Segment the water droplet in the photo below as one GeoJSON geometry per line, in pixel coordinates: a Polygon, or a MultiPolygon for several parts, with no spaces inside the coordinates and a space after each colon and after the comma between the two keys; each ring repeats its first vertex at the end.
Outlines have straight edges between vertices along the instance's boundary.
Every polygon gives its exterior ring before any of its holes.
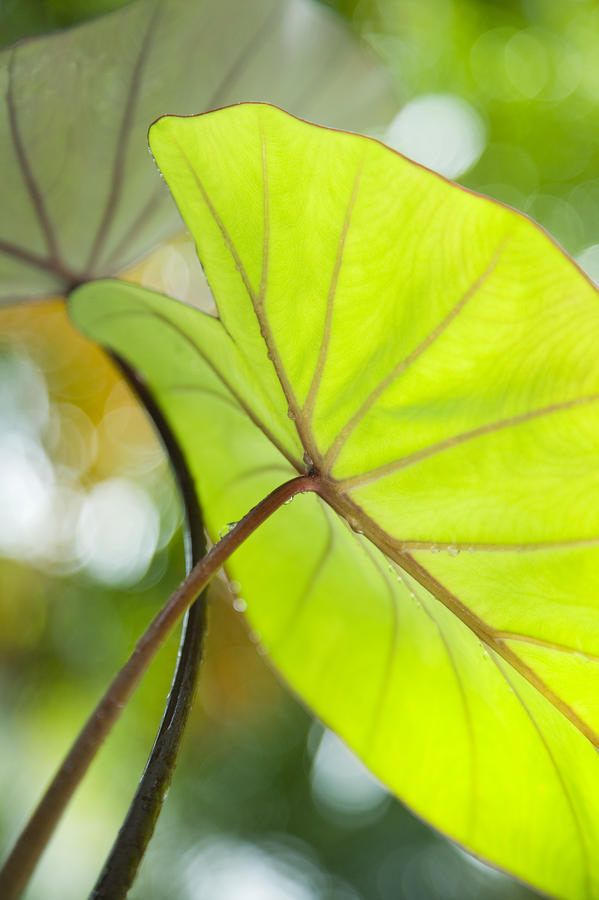
{"type": "Polygon", "coordinates": [[[249,638],[251,642],[255,644],[259,644],[261,640],[261,635],[259,631],[252,630],[249,634],[249,638]]]}
{"type": "Polygon", "coordinates": [[[247,605],[245,600],[240,597],[236,597],[234,601],[233,600],[233,605],[234,609],[238,612],[243,612],[247,609],[247,605]]]}
{"type": "Polygon", "coordinates": [[[303,455],[303,461],[308,470],[312,469],[314,464],[312,458],[306,450],[303,455]]]}
{"type": "Polygon", "coordinates": [[[485,644],[483,642],[479,642],[482,653],[483,658],[486,659],[489,657],[489,653],[487,648],[485,644]]]}
{"type": "Polygon", "coordinates": [[[294,499],[294,495],[285,500],[283,505],[286,506],[292,503],[294,499]]]}
{"type": "Polygon", "coordinates": [[[454,557],[458,556],[460,551],[458,547],[454,545],[449,545],[447,548],[447,552],[450,557],[454,557]]]}
{"type": "Polygon", "coordinates": [[[230,588],[231,592],[235,594],[239,594],[241,590],[241,585],[239,581],[233,580],[231,581],[230,582],[230,588]]]}
{"type": "Polygon", "coordinates": [[[589,657],[585,654],[581,652],[575,652],[573,655],[581,662],[586,665],[590,662],[590,661],[589,657]]]}
{"type": "Polygon", "coordinates": [[[287,411],[287,414],[290,419],[295,420],[295,413],[291,407],[289,407],[287,411]]]}
{"type": "Polygon", "coordinates": [[[230,522],[220,528],[218,534],[221,539],[227,535],[238,523],[235,520],[234,522],[230,522]]]}
{"type": "Polygon", "coordinates": [[[433,553],[439,553],[439,549],[437,545],[434,543],[430,545],[430,551],[433,553]]]}

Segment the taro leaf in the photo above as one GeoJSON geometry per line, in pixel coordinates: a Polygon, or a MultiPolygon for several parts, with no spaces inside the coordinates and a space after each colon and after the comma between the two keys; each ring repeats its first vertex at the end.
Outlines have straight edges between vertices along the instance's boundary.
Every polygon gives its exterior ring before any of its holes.
{"type": "Polygon", "coordinates": [[[189,459],[212,538],[280,482],[314,464],[324,480],[325,499],[304,495],[276,514],[232,557],[231,575],[241,583],[250,619],[275,665],[298,695],[355,749],[377,775],[414,810],[465,847],[552,895],[571,898],[599,897],[599,364],[599,300],[596,289],[532,221],[492,201],[476,196],[411,163],[374,140],[309,125],[264,104],[247,104],[193,118],[163,118],[151,128],[151,147],[193,234],[220,311],[220,321],[141,288],[106,281],[81,288],[73,297],[72,315],[84,331],[124,356],[145,375],[189,459]]]}
{"type": "Polygon", "coordinates": [[[117,273],[168,235],[181,223],[174,205],[146,151],[148,123],[164,112],[187,113],[257,96],[292,106],[300,114],[327,120],[327,124],[364,128],[387,123],[396,106],[382,70],[332,14],[306,0],[143,0],[93,22],[56,34],[26,41],[0,52],[0,88],[4,101],[0,115],[0,302],[66,292],[74,284],[98,275],[117,273]]]}

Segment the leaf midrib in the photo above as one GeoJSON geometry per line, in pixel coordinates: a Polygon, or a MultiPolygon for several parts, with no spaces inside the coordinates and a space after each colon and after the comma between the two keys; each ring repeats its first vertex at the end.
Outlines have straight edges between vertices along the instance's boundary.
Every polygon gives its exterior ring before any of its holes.
{"type": "Polygon", "coordinates": [[[356,504],[345,494],[341,492],[329,481],[323,480],[320,495],[341,517],[345,519],[353,530],[365,536],[386,556],[427,590],[448,609],[485,644],[497,653],[535,688],[577,728],[595,747],[599,749],[599,735],[558,695],[506,644],[497,631],[476,615],[409,553],[401,549],[401,543],[393,539],[356,504]]]}
{"type": "MultiPolygon", "coordinates": [[[[347,483],[337,483],[330,477],[330,469],[323,470],[324,457],[317,447],[311,427],[311,421],[304,417],[278,351],[264,307],[267,287],[269,240],[269,198],[266,144],[262,116],[258,114],[263,183],[263,233],[262,272],[258,294],[254,291],[238,251],[194,167],[179,143],[174,140],[234,261],[248,295],[278,381],[295,421],[295,426],[302,445],[315,463],[321,487],[318,493],[356,532],[363,534],[383,553],[441,602],[481,640],[517,671],[595,746],[599,749],[599,736],[528,666],[502,640],[495,631],[467,607],[379,526],[346,494],[347,483]]],[[[487,267],[450,313],[416,349],[417,355],[427,349],[445,329],[494,270],[507,237],[499,246],[487,267]]],[[[503,428],[531,418],[534,413],[501,422],[503,428]]],[[[347,213],[337,252],[342,252],[348,220],[347,213]]],[[[379,386],[381,394],[386,388],[388,379],[394,380],[394,369],[379,386]]],[[[451,438],[454,445],[458,437],[466,440],[479,435],[473,432],[451,438]]],[[[333,291],[329,293],[330,299],[326,315],[332,316],[333,291]]],[[[330,465],[335,446],[334,441],[328,452],[330,465]]],[[[543,409],[542,414],[555,411],[555,407],[543,409]]],[[[487,431],[497,427],[497,423],[484,427],[487,431]]],[[[588,397],[570,403],[590,402],[588,397]]],[[[318,385],[318,375],[316,371],[312,383],[318,385]]]]}

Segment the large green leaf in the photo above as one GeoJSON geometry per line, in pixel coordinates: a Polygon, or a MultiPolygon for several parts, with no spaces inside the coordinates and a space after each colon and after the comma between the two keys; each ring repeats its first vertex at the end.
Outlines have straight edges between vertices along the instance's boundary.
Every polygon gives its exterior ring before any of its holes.
{"type": "Polygon", "coordinates": [[[145,375],[189,459],[212,538],[282,480],[315,466],[323,481],[323,497],[302,496],[276,514],[231,559],[231,574],[241,583],[249,618],[273,661],[294,690],[361,755],[375,773],[420,815],[471,850],[553,895],[571,898],[599,897],[599,366],[599,297],[582,273],[529,219],[444,181],[373,140],[309,125],[265,104],[246,104],[197,117],[160,119],[151,130],[151,147],[194,237],[219,309],[220,321],[141,288],[107,281],[80,288],[72,298],[72,316],[84,331],[122,355],[145,375]]]}
{"type": "Polygon", "coordinates": [[[186,113],[258,95],[275,102],[291,104],[302,113],[338,126],[366,128],[388,122],[396,106],[383,71],[334,16],[307,0],[143,0],[105,17],[67,31],[23,42],[0,52],[0,90],[4,99],[0,112],[0,302],[65,292],[75,283],[120,271],[176,229],[180,223],[174,204],[146,150],[148,124],[164,111],[186,113]]]}

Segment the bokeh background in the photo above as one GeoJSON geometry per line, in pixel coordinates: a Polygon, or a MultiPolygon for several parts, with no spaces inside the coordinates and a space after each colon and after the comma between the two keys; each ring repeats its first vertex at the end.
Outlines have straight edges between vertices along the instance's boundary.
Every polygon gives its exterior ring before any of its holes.
{"type": "MultiPolygon", "coordinates": [[[[0,318],[0,846],[7,846],[112,673],[121,665],[137,635],[183,575],[182,510],[161,446],[133,397],[108,360],[71,329],[60,300],[4,309],[0,318]]],[[[520,900],[534,893],[471,858],[423,825],[387,794],[350,753],[289,694],[251,642],[224,579],[213,589],[208,637],[198,696],[173,784],[132,898],[204,900],[520,900]]],[[[542,224],[594,279],[599,277],[599,6],[587,0],[328,0],[383,60],[394,80],[399,100],[397,116],[375,133],[407,155],[472,188],[526,212],[542,224]]],[[[155,663],[71,807],[28,892],[29,900],[72,900],[87,896],[127,807],[155,734],[173,668],[179,636],[174,635],[155,663]]],[[[188,236],[178,235],[124,276],[210,310],[212,303],[188,236]]],[[[81,4],[8,0],[0,9],[0,35],[3,45],[29,34],[66,26],[82,17],[81,4]]],[[[88,5],[87,16],[121,4],[103,1],[88,5]]]]}

